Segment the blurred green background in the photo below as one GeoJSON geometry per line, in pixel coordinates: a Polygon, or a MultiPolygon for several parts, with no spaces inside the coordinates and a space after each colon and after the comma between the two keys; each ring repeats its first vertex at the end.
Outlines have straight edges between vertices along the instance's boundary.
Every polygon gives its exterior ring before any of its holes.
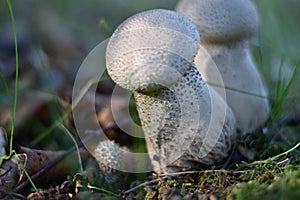
{"type": "MultiPolygon", "coordinates": [[[[97,44],[109,37],[114,29],[124,20],[134,14],[142,11],[157,8],[174,9],[178,1],[173,0],[91,0],[53,0],[49,1],[31,0],[12,0],[12,5],[15,13],[20,55],[20,82],[21,90],[25,88],[43,89],[71,88],[78,68],[85,57],[97,44]],[[32,69],[34,74],[28,75],[32,69]]],[[[260,27],[257,37],[251,41],[251,49],[256,62],[268,89],[273,104],[276,104],[281,91],[288,85],[295,71],[295,67],[300,60],[300,0],[255,0],[260,18],[260,27]]],[[[13,35],[6,1],[2,0],[0,4],[0,67],[5,79],[10,83],[14,76],[14,56],[13,35]]],[[[284,113],[292,111],[300,114],[300,107],[297,111],[293,108],[299,103],[300,78],[298,73],[293,80],[285,97],[285,107],[279,109],[284,113]]],[[[0,81],[0,95],[4,93],[4,85],[0,81]]],[[[2,97],[0,103],[4,101],[2,97]]]]}
{"type": "MultiPolygon", "coordinates": [[[[24,1],[18,0],[13,0],[12,2],[17,24],[18,37],[22,39],[22,35],[26,34],[26,39],[31,41],[36,45],[43,43],[43,39],[49,37],[55,40],[61,40],[73,43],[84,47],[87,52],[99,43],[110,36],[110,32],[102,25],[103,21],[114,30],[123,20],[136,13],[150,9],[159,8],[174,9],[177,3],[175,0],[154,0],[150,1],[132,0],[88,0],[84,1],[76,0],[56,0],[48,1],[28,0],[24,1]]],[[[288,59],[291,65],[298,61],[300,56],[300,11],[300,0],[255,0],[261,20],[261,24],[258,37],[260,37],[252,43],[260,46],[263,60],[263,73],[267,81],[269,82],[272,68],[277,68],[269,65],[280,65],[273,59],[288,59]]],[[[0,29],[8,29],[12,36],[11,27],[7,25],[10,21],[6,1],[0,1],[0,29]]],[[[0,36],[1,40],[7,40],[7,36],[0,31],[0,36]]],[[[294,66],[286,66],[291,68],[294,66]]]]}
{"type": "MultiPolygon", "coordinates": [[[[114,30],[123,20],[136,13],[150,9],[159,8],[174,9],[177,3],[177,0],[153,0],[149,1],[133,0],[88,0],[84,1],[78,0],[53,0],[49,1],[27,0],[23,1],[19,0],[13,0],[12,3],[16,18],[18,35],[22,37],[22,30],[26,28],[26,33],[33,37],[35,44],[38,44],[44,35],[47,34],[51,37],[55,37],[82,45],[89,50],[102,41],[110,36],[110,32],[104,28],[100,23],[104,20],[114,30]]],[[[261,20],[261,27],[259,33],[259,43],[254,43],[261,45],[266,62],[268,64],[267,60],[271,57],[276,57],[280,59],[285,56],[293,61],[299,60],[300,54],[300,11],[299,13],[300,4],[300,0],[255,0],[261,20]]],[[[8,28],[9,16],[6,1],[0,1],[0,29],[8,28]]],[[[3,40],[4,35],[0,36],[3,40]]]]}

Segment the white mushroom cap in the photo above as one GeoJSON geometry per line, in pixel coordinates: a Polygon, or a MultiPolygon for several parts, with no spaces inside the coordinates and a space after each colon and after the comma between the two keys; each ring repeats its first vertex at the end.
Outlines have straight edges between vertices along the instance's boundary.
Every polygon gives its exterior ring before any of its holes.
{"type": "Polygon", "coordinates": [[[194,65],[194,59],[199,49],[200,39],[196,26],[186,17],[173,11],[163,10],[152,10],[135,15],[121,24],[110,39],[106,53],[106,63],[109,75],[118,84],[126,89],[133,90],[147,145],[149,157],[156,172],[168,172],[199,167],[205,165],[209,165],[220,162],[227,157],[230,148],[235,139],[235,117],[223,99],[204,82],[194,65]],[[153,95],[152,90],[153,86],[157,89],[153,95]],[[165,86],[157,88],[155,86],[165,86]]]}
{"type": "Polygon", "coordinates": [[[167,86],[177,81],[190,65],[198,51],[200,43],[200,37],[196,27],[187,17],[170,10],[157,9],[143,12],[135,15],[129,18],[118,27],[110,39],[106,52],[106,63],[108,72],[112,79],[120,86],[129,90],[148,90],[157,85],[167,86]]]}
{"type": "Polygon", "coordinates": [[[176,11],[185,15],[191,19],[196,25],[200,33],[203,42],[223,42],[242,39],[252,37],[256,33],[258,26],[258,15],[256,11],[255,7],[251,1],[247,0],[180,0],[177,6],[176,11]]]}

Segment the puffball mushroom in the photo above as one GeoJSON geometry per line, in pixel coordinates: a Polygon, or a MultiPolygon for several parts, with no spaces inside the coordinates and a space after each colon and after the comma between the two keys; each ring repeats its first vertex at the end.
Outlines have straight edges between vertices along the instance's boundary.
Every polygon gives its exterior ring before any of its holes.
{"type": "MultiPolygon", "coordinates": [[[[120,167],[120,162],[123,162],[124,156],[123,150],[118,144],[113,141],[107,140],[98,143],[97,147],[95,149],[94,154],[93,154],[96,160],[101,171],[105,173],[101,174],[100,175],[101,181],[108,184],[109,185],[115,185],[122,182],[123,175],[115,169],[121,168],[120,167]]],[[[126,150],[128,149],[123,149],[126,150]]]]}
{"type": "MultiPolygon", "coordinates": [[[[267,98],[267,92],[251,56],[248,46],[249,40],[254,36],[257,31],[259,20],[255,7],[251,1],[245,0],[181,0],[178,4],[176,10],[188,17],[196,24],[201,36],[201,47],[196,57],[195,63],[204,80],[211,83],[220,84],[214,82],[215,78],[211,71],[212,65],[216,64],[221,75],[226,89],[226,101],[233,111],[236,118],[237,127],[241,130],[242,134],[252,132],[264,123],[268,118],[270,109],[267,98]]],[[[217,87],[213,87],[218,91],[217,87]]]]}
{"type": "Polygon", "coordinates": [[[173,11],[161,9],[155,9],[136,14],[123,22],[115,31],[109,41],[106,51],[106,67],[111,78],[120,86],[133,92],[146,141],[149,156],[155,171],[159,173],[176,171],[193,168],[200,168],[206,165],[212,165],[220,162],[226,158],[235,138],[235,119],[233,113],[220,96],[203,81],[193,62],[200,46],[200,38],[196,26],[186,17],[173,11]]]}

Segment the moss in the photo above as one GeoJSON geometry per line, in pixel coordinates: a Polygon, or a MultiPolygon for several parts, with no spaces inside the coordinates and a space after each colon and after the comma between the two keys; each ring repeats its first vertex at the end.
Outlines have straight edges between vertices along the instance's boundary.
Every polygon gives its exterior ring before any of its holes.
{"type": "Polygon", "coordinates": [[[234,186],[231,192],[226,199],[233,200],[248,200],[265,199],[280,200],[284,200],[288,199],[291,200],[295,199],[300,199],[300,171],[299,169],[296,171],[288,171],[279,176],[274,179],[273,183],[269,185],[264,183],[260,183],[259,181],[252,181],[234,186]]]}
{"type": "Polygon", "coordinates": [[[287,159],[292,163],[289,165],[285,165],[281,162],[274,162],[268,161],[266,162],[242,163],[238,165],[233,169],[229,170],[207,170],[184,174],[178,174],[160,181],[156,184],[151,186],[151,189],[146,196],[146,199],[154,199],[159,197],[163,190],[168,189],[179,189],[181,197],[185,197],[193,195],[197,195],[203,199],[207,199],[212,195],[217,197],[220,199],[239,200],[266,199],[300,199],[300,174],[299,157],[287,159]]]}

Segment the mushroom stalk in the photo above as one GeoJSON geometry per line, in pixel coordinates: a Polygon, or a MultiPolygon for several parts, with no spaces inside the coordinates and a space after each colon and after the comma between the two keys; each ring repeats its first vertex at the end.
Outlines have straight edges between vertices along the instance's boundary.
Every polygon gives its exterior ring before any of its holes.
{"type": "Polygon", "coordinates": [[[203,81],[193,62],[199,48],[200,38],[195,25],[187,18],[173,11],[158,9],[139,13],[129,18],[118,27],[110,39],[106,53],[106,58],[108,73],[117,84],[126,89],[133,91],[146,140],[149,157],[156,172],[171,172],[186,169],[195,169],[221,162],[225,159],[235,138],[235,119],[233,113],[220,96],[203,81]]]}
{"type": "Polygon", "coordinates": [[[216,64],[223,78],[224,87],[226,90],[226,101],[234,113],[236,118],[237,126],[240,130],[242,134],[251,133],[261,126],[268,118],[270,109],[267,97],[267,93],[258,71],[255,66],[248,47],[247,40],[235,43],[227,44],[211,44],[201,46],[205,49],[200,50],[197,55],[195,61],[196,65],[204,80],[212,84],[216,83],[218,85],[214,88],[218,92],[221,85],[215,82],[215,77],[209,73],[210,66],[216,64]]]}
{"type": "Polygon", "coordinates": [[[217,85],[215,88],[218,93],[220,86],[226,88],[226,102],[231,108],[235,115],[237,123],[237,128],[241,130],[242,134],[253,132],[263,124],[268,118],[270,110],[265,87],[258,71],[251,56],[248,44],[251,38],[255,35],[258,25],[258,16],[254,6],[249,0],[230,0],[226,1],[220,0],[181,0],[178,4],[176,10],[188,17],[195,23],[200,33],[202,40],[201,47],[195,59],[195,63],[204,80],[217,85]],[[211,68],[216,65],[223,79],[223,83],[215,82],[215,75],[211,73],[211,68]]]}
{"type": "Polygon", "coordinates": [[[227,156],[235,137],[235,119],[232,112],[219,95],[202,80],[200,74],[192,64],[184,76],[182,80],[166,88],[159,89],[154,96],[148,93],[134,92],[134,95],[146,139],[149,156],[156,172],[171,172],[190,169],[200,169],[206,166],[216,164],[222,162],[227,156]],[[226,116],[220,115],[216,112],[226,113],[226,116]]]}

